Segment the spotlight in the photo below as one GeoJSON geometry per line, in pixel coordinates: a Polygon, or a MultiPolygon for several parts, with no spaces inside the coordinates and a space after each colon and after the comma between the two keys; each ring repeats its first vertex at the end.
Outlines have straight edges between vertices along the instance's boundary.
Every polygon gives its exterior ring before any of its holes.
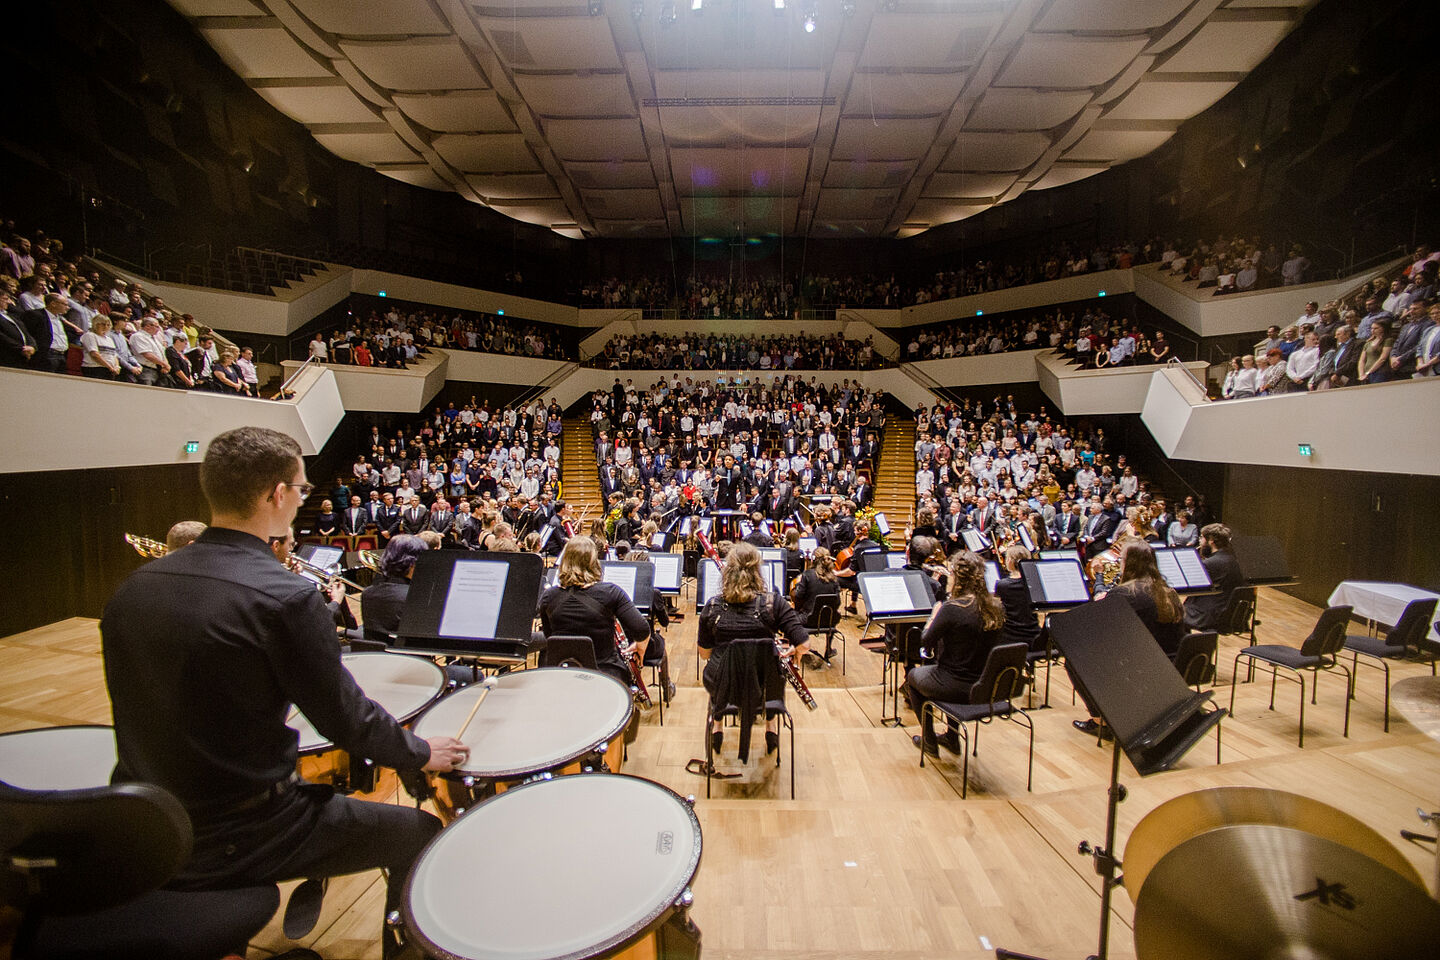
{"type": "Polygon", "coordinates": [[[644,4],[643,0],[633,0],[631,7],[632,20],[638,21],[642,19],[644,14],[644,4]]]}
{"type": "Polygon", "coordinates": [[[813,9],[806,11],[803,21],[803,26],[806,33],[813,33],[816,28],[816,15],[813,9]]]}
{"type": "Polygon", "coordinates": [[[774,9],[777,13],[783,13],[786,5],[785,0],[773,0],[774,9]]]}
{"type": "Polygon", "coordinates": [[[842,0],[840,8],[843,16],[848,18],[853,16],[856,11],[856,5],[855,0],[842,0]]]}
{"type": "Polygon", "coordinates": [[[899,3],[898,0],[882,0],[883,9],[887,12],[895,12],[898,8],[899,3]]]}
{"type": "Polygon", "coordinates": [[[677,16],[675,4],[672,0],[667,0],[660,7],[659,19],[661,24],[666,26],[673,25],[677,20],[677,16]]]}
{"type": "Polygon", "coordinates": [[[603,0],[588,0],[587,8],[589,16],[600,16],[604,14],[604,9],[603,0]]]}
{"type": "Polygon", "coordinates": [[[692,12],[698,14],[703,12],[703,0],[691,0],[690,8],[692,12]]]}

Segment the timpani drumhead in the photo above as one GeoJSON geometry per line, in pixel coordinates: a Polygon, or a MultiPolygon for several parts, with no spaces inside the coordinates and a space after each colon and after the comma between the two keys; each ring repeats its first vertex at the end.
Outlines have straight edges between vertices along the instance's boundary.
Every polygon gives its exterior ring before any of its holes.
{"type": "Polygon", "coordinates": [[[23,731],[0,736],[0,781],[24,790],[73,790],[108,786],[117,761],[117,749],[113,727],[108,726],[64,726],[23,731]]]}
{"type": "MultiPolygon", "coordinates": [[[[342,665],[349,671],[364,694],[384,708],[399,722],[406,723],[432,703],[442,692],[446,683],[444,671],[430,660],[411,655],[368,652],[342,655],[342,665]]],[[[303,713],[298,713],[288,722],[299,734],[299,753],[305,754],[328,749],[333,744],[317,731],[303,713]]]]}
{"type": "MultiPolygon", "coordinates": [[[[455,773],[493,780],[513,779],[563,766],[624,732],[633,709],[630,690],[610,676],[586,669],[553,667],[515,672],[500,677],[467,726],[462,740],[471,751],[467,760],[455,769],[455,773]]],[[[477,684],[463,688],[432,707],[417,722],[413,730],[418,737],[456,736],[483,688],[477,684]]]]}
{"type": "Polygon", "coordinates": [[[405,912],[409,932],[422,942],[429,955],[477,960],[551,960],[595,957],[631,943],[663,919],[693,880],[701,854],[701,826],[689,804],[667,788],[647,780],[619,774],[587,774],[530,783],[499,794],[468,811],[434,838],[412,870],[406,887],[405,912]]]}

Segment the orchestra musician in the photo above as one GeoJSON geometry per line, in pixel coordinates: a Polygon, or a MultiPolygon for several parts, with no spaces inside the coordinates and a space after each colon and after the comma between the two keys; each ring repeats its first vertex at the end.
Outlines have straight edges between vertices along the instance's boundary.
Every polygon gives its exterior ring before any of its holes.
{"type": "MultiPolygon", "coordinates": [[[[218,889],[386,869],[385,913],[400,909],[405,878],[416,857],[440,828],[439,819],[412,807],[353,799],[297,779],[297,733],[285,723],[293,703],[339,748],[401,771],[448,771],[469,754],[464,744],[448,736],[419,740],[364,694],[342,665],[332,619],[314,585],[278,564],[266,540],[287,535],[298,509],[311,491],[298,443],[282,433],[255,426],[224,432],[211,441],[200,470],[200,484],[212,510],[212,525],[191,545],[147,564],[125,579],[106,606],[101,626],[106,683],[112,707],[119,760],[112,780],[154,783],[175,796],[186,810],[195,834],[190,856],[169,885],[178,889],[218,889]],[[223,684],[195,683],[200,676],[224,677],[223,684]]],[[[395,957],[402,950],[397,927],[383,926],[383,957],[395,957]]]]}
{"type": "Polygon", "coordinates": [[[1030,552],[1020,544],[1009,546],[1002,554],[1004,576],[997,580],[994,591],[1004,607],[1005,620],[1001,639],[1001,643],[1025,643],[1032,652],[1043,650],[1045,645],[1044,635],[1020,571],[1020,563],[1031,558],[1030,552]]]}
{"type": "Polygon", "coordinates": [[[568,540],[560,555],[556,585],[545,591],[538,604],[544,636],[587,636],[592,640],[598,669],[616,678],[628,688],[633,683],[626,659],[637,646],[642,657],[650,635],[649,622],[620,587],[602,580],[601,550],[592,537],[576,536],[568,540]],[[620,625],[628,645],[623,651],[617,644],[616,620],[620,625]]]}
{"type": "MultiPolygon", "coordinates": [[[[668,705],[676,693],[676,685],[671,678],[666,640],[659,627],[670,627],[671,621],[665,597],[657,590],[653,590],[650,608],[653,620],[649,640],[642,663],[647,666],[658,666],[664,703],[668,705]]],[[[643,548],[632,551],[622,549],[617,543],[616,554],[622,560],[649,562],[650,556],[649,550],[643,548]]]]}
{"type": "Polygon", "coordinates": [[[552,555],[559,556],[568,540],[576,535],[569,505],[564,500],[555,502],[552,516],[548,523],[552,530],[546,545],[547,552],[552,555]]]}
{"type": "MultiPolygon", "coordinates": [[[[710,599],[700,612],[697,639],[700,657],[707,662],[701,680],[713,700],[719,692],[725,666],[727,645],[736,640],[783,635],[789,643],[780,647],[779,656],[801,656],[809,650],[809,635],[799,614],[778,592],[767,591],[760,569],[761,558],[758,549],[747,543],[735,543],[728,553],[721,574],[720,594],[710,599]]],[[[778,716],[767,716],[766,754],[778,749],[778,716]]],[[[718,752],[723,742],[721,723],[716,719],[711,729],[712,750],[718,752]]],[[[784,698],[784,683],[779,683],[776,690],[766,690],[765,699],[784,698]]]]}
{"type": "Polygon", "coordinates": [[[388,645],[391,637],[398,629],[417,558],[427,550],[425,543],[417,536],[400,534],[390,539],[380,559],[378,576],[361,594],[360,598],[365,640],[388,645]]]}
{"type": "MultiPolygon", "coordinates": [[[[810,567],[794,579],[791,590],[791,600],[804,622],[809,623],[814,615],[817,598],[824,596],[838,596],[840,587],[836,576],[834,559],[826,548],[818,546],[812,555],[810,567]]],[[[810,654],[828,664],[834,656],[833,635],[829,635],[824,655],[810,654]]]]}
{"type": "Polygon", "coordinates": [[[1006,615],[1001,602],[986,589],[984,560],[969,550],[961,550],[949,560],[950,589],[948,598],[937,603],[921,634],[921,646],[935,652],[935,663],[915,666],[908,671],[902,689],[911,708],[922,720],[922,734],[912,738],[916,745],[932,755],[938,754],[938,744],[959,752],[958,727],[952,719],[945,735],[937,740],[930,720],[921,711],[925,700],[965,703],[969,701],[971,686],[980,679],[990,651],[999,640],[1006,615]]]}

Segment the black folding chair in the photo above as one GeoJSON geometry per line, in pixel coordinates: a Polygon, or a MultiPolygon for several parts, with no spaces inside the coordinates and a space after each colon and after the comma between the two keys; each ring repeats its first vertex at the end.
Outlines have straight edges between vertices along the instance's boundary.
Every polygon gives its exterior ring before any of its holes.
{"type": "Polygon", "coordinates": [[[1440,645],[1427,640],[1426,634],[1437,605],[1436,599],[1422,599],[1409,602],[1395,625],[1385,636],[1346,635],[1343,650],[1352,654],[1352,672],[1349,695],[1353,699],[1361,657],[1384,671],[1385,686],[1384,697],[1384,731],[1389,732],[1390,672],[1388,660],[1429,662],[1433,676],[1436,671],[1436,661],[1440,656],[1440,645]]]}
{"type": "Polygon", "coordinates": [[[1216,661],[1218,646],[1218,633],[1213,631],[1188,633],[1182,639],[1172,659],[1187,685],[1195,687],[1198,693],[1201,686],[1207,684],[1213,685],[1217,674],[1216,661]]]}
{"type": "MultiPolygon", "coordinates": [[[[1014,703],[1027,683],[1026,673],[1028,645],[1021,643],[998,645],[990,650],[981,678],[971,686],[971,702],[960,703],[927,700],[922,703],[922,729],[933,729],[934,717],[939,715],[956,724],[961,743],[962,771],[962,800],[968,794],[968,762],[971,751],[978,756],[978,739],[981,723],[987,724],[998,718],[1014,721],[1028,730],[1027,792],[1033,788],[1034,727],[1027,714],[1014,703]],[[966,733],[966,723],[973,723],[973,738],[966,733]]],[[[921,744],[920,767],[924,766],[926,752],[921,744]]]]}
{"type": "Polygon", "coordinates": [[[1299,649],[1285,645],[1254,645],[1243,648],[1237,652],[1232,670],[1230,715],[1234,716],[1235,689],[1238,685],[1238,663],[1242,657],[1250,659],[1249,678],[1253,678],[1253,668],[1256,661],[1272,665],[1272,685],[1269,709],[1274,710],[1275,685],[1279,667],[1295,673],[1292,678],[1300,684],[1299,746],[1303,748],[1305,697],[1304,671],[1312,673],[1311,701],[1314,705],[1319,671],[1341,670],[1346,676],[1344,736],[1348,738],[1352,674],[1337,658],[1345,643],[1345,630],[1352,612],[1351,605],[1331,606],[1322,612],[1310,634],[1299,649]]]}

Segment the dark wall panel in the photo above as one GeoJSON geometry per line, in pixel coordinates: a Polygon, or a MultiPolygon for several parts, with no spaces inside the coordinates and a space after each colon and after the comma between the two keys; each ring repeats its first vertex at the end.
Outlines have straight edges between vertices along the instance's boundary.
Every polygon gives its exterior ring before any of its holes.
{"type": "Polygon", "coordinates": [[[1302,582],[1289,591],[1308,602],[1323,605],[1338,582],[1349,579],[1404,582],[1430,590],[1440,590],[1440,543],[1436,537],[1435,506],[1440,500],[1440,478],[1405,475],[1232,465],[1226,470],[1224,519],[1238,534],[1272,534],[1287,544],[1290,566],[1302,582]]]}

